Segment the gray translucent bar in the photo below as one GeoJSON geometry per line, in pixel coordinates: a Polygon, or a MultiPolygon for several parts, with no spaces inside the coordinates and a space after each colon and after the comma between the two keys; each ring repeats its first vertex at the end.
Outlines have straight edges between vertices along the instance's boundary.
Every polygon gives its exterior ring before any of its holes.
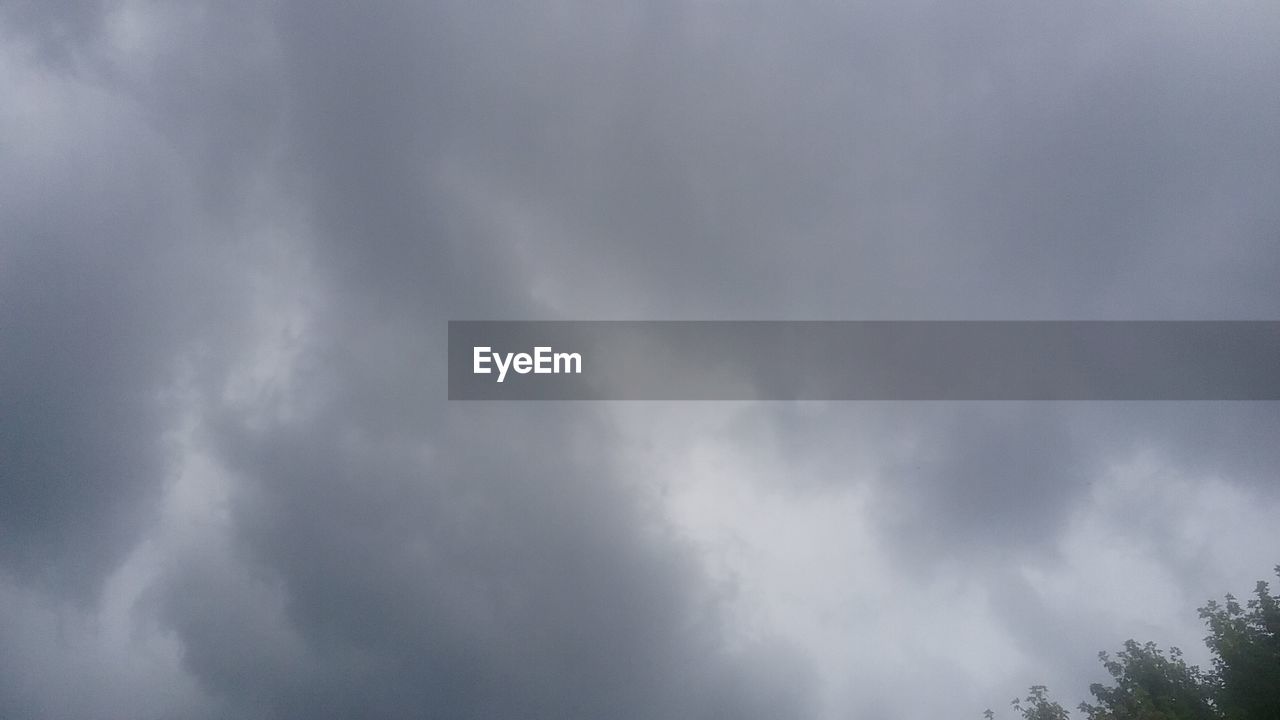
{"type": "Polygon", "coordinates": [[[1280,321],[637,321],[451,321],[448,327],[449,399],[455,400],[1280,400],[1280,321]],[[499,383],[501,361],[507,361],[507,373],[499,383]]]}

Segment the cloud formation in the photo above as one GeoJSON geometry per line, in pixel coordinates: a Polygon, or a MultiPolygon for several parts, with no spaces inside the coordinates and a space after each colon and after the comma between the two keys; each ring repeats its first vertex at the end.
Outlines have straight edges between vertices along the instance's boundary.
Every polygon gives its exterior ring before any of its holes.
{"type": "Polygon", "coordinates": [[[1068,11],[995,3],[962,11],[918,3],[858,6],[691,3],[480,8],[473,4],[199,3],[181,8],[129,1],[0,4],[0,160],[0,715],[7,717],[903,717],[977,714],[1034,680],[1079,693],[1093,676],[1093,653],[1137,634],[1194,645],[1194,605],[1260,577],[1274,563],[1278,413],[1273,403],[894,403],[769,405],[451,404],[444,399],[447,319],[1276,319],[1280,174],[1276,133],[1279,12],[1262,6],[1093,5],[1068,11]]]}

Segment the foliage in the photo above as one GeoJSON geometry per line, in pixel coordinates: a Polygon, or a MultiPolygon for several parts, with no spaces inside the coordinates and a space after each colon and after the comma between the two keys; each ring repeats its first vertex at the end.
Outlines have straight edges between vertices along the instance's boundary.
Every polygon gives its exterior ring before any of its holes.
{"type": "Polygon", "coordinates": [[[1141,645],[1130,639],[1113,660],[1106,652],[1098,653],[1101,661],[1114,680],[1114,685],[1109,687],[1096,683],[1089,687],[1098,704],[1083,703],[1080,707],[1089,720],[1213,720],[1219,716],[1214,708],[1208,680],[1198,667],[1186,665],[1178,648],[1172,648],[1167,658],[1153,642],[1141,645]]]}
{"type": "MultiPolygon", "coordinates": [[[[1094,684],[1089,688],[1097,704],[1083,703],[1079,707],[1088,720],[1280,720],[1280,596],[1271,596],[1267,582],[1258,581],[1252,598],[1242,605],[1229,593],[1222,605],[1213,600],[1198,610],[1210,633],[1204,640],[1213,657],[1213,670],[1205,672],[1196,666],[1187,666],[1179,648],[1171,648],[1166,656],[1154,643],[1140,644],[1130,639],[1114,657],[1105,652],[1098,653],[1114,684],[1094,684]]],[[[1050,700],[1046,686],[1035,685],[1024,699],[1014,699],[1011,706],[1026,720],[1067,720],[1070,714],[1057,702],[1050,700]]],[[[985,720],[993,720],[995,714],[989,709],[983,713],[985,720]]],[[[1274,569],[1280,577],[1280,565],[1274,569]]]]}
{"type": "Polygon", "coordinates": [[[1021,712],[1022,716],[1025,720],[1067,720],[1069,716],[1068,712],[1058,703],[1049,699],[1047,687],[1042,685],[1033,685],[1029,690],[1029,694],[1023,699],[1014,698],[1011,704],[1014,710],[1021,712]]]}
{"type": "MultiPolygon", "coordinates": [[[[1211,631],[1205,642],[1214,654],[1212,681],[1214,697],[1226,720],[1280,719],[1280,597],[1270,595],[1267,582],[1259,581],[1254,589],[1255,596],[1242,607],[1232,595],[1227,595],[1224,605],[1212,600],[1198,612],[1211,631]]],[[[1274,569],[1280,577],[1280,565],[1274,569]]]]}

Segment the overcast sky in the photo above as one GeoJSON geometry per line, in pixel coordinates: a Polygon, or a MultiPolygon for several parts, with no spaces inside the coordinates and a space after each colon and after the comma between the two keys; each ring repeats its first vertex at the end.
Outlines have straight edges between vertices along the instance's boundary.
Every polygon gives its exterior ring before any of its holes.
{"type": "Polygon", "coordinates": [[[329,718],[975,718],[1040,682],[1072,706],[1103,673],[1095,654],[1133,638],[1180,646],[1203,662],[1196,607],[1227,592],[1244,594],[1280,560],[1280,405],[1273,403],[448,403],[444,324],[451,319],[1280,319],[1280,4],[1272,2],[876,3],[728,2],[571,3],[0,0],[0,717],[80,719],[329,718]]]}

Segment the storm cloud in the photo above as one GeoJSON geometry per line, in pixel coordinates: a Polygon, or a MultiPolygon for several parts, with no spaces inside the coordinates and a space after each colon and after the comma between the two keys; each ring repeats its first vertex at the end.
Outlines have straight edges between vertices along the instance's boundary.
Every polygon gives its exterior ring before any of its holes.
{"type": "Polygon", "coordinates": [[[1279,412],[1274,403],[452,403],[446,400],[446,321],[478,319],[1279,319],[1280,109],[1280,10],[1260,5],[1089,4],[1067,8],[985,5],[665,2],[508,7],[453,3],[236,2],[173,4],[119,2],[0,3],[0,512],[0,714],[7,718],[364,717],[714,718],[975,716],[1038,681],[1072,698],[1098,676],[1094,654],[1132,636],[1193,647],[1200,636],[1193,609],[1210,596],[1246,589],[1275,563],[1279,412]]]}

